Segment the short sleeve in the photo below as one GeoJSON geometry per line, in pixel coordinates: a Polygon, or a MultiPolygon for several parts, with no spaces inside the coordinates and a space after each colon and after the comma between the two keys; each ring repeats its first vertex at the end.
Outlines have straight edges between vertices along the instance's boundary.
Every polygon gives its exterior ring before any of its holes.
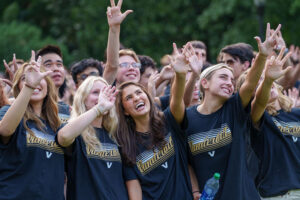
{"type": "Polygon", "coordinates": [[[187,129],[188,125],[188,120],[186,114],[186,109],[184,112],[184,116],[183,120],[180,125],[177,123],[171,111],[169,106],[164,112],[165,120],[167,125],[169,129],[173,129],[172,130],[171,132],[175,133],[175,135],[177,138],[178,136],[181,141],[186,141],[187,137],[185,131],[187,129]]]}
{"type": "Polygon", "coordinates": [[[125,181],[134,180],[138,179],[138,178],[135,172],[134,167],[135,166],[127,166],[123,164],[123,171],[124,179],[125,181]]]}
{"type": "Polygon", "coordinates": [[[160,107],[162,111],[163,111],[168,108],[168,107],[170,103],[170,95],[164,95],[166,96],[159,97],[161,105],[161,107],[160,107]]]}
{"type": "Polygon", "coordinates": [[[235,93],[229,100],[228,103],[229,103],[233,105],[232,110],[233,108],[232,113],[235,113],[233,114],[237,115],[237,119],[244,123],[244,122],[249,120],[251,109],[251,100],[245,108],[243,107],[241,98],[239,93],[235,93]]]}
{"type": "MultiPolygon", "coordinates": [[[[15,134],[22,130],[23,119],[22,119],[15,131],[10,138],[9,142],[7,144],[3,144],[2,140],[0,138],[0,149],[4,149],[8,148],[14,143],[16,143],[17,138],[17,134],[15,134]]],[[[10,105],[5,105],[7,106],[3,106],[0,110],[0,120],[2,120],[4,116],[10,107],[10,105]]]]}

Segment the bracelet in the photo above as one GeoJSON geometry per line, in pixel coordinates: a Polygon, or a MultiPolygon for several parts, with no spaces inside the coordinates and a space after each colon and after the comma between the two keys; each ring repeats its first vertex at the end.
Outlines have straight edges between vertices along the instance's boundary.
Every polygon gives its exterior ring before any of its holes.
{"type": "Polygon", "coordinates": [[[201,191],[193,191],[192,194],[193,194],[197,192],[199,193],[201,191]]]}
{"type": "Polygon", "coordinates": [[[32,86],[25,82],[25,84],[24,85],[29,88],[33,90],[37,89],[36,88],[32,86]]]}
{"type": "Polygon", "coordinates": [[[95,106],[94,110],[96,111],[96,115],[98,118],[101,114],[100,108],[99,110],[97,106],[95,106]]]}

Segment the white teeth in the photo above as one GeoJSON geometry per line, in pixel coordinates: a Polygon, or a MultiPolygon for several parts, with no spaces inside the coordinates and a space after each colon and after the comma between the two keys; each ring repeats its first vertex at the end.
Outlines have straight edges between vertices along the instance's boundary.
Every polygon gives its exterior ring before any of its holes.
{"type": "Polygon", "coordinates": [[[144,102],[141,102],[137,104],[136,107],[137,109],[139,106],[143,106],[144,104],[144,102]]]}
{"type": "Polygon", "coordinates": [[[35,89],[34,92],[39,92],[40,90],[39,89],[35,89]]]}

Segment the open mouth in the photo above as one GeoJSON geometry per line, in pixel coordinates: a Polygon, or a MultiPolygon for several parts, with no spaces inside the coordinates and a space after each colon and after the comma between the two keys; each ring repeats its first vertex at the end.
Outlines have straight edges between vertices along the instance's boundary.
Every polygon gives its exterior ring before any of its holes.
{"type": "Polygon", "coordinates": [[[135,109],[138,111],[143,110],[145,106],[145,103],[143,102],[139,102],[141,103],[136,104],[135,109]]]}

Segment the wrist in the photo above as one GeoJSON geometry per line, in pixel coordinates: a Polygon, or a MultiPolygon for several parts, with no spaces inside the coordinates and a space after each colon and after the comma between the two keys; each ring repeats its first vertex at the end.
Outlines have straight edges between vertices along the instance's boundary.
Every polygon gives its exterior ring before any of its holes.
{"type": "Polygon", "coordinates": [[[114,33],[119,33],[120,31],[120,25],[112,25],[110,26],[109,26],[111,31],[114,33]]]}
{"type": "Polygon", "coordinates": [[[198,190],[196,190],[192,192],[192,194],[196,193],[200,193],[200,191],[198,190]]]}
{"type": "Polygon", "coordinates": [[[25,82],[24,86],[25,86],[30,89],[35,90],[37,88],[25,82]]]}

